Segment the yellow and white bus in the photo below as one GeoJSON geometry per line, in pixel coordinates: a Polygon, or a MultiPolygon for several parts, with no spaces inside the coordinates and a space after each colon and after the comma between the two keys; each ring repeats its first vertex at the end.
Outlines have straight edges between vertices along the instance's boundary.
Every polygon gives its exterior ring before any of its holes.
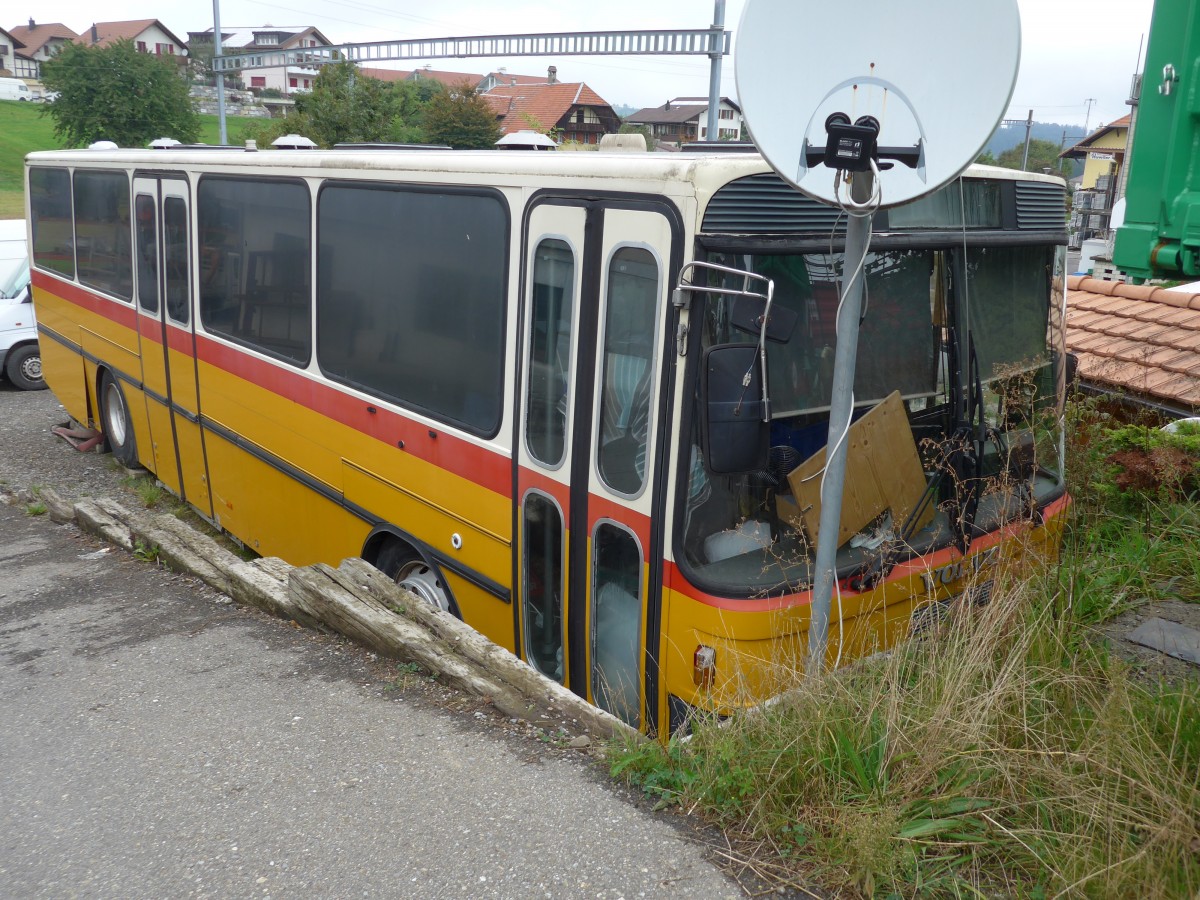
{"type": "MultiPolygon", "coordinates": [[[[26,159],[34,292],[45,379],[73,418],[100,429],[117,458],[145,468],[202,515],[254,550],[300,565],[360,555],[558,681],[630,723],[660,736],[679,728],[692,708],[720,712],[777,693],[804,663],[811,600],[812,498],[826,436],[845,216],[790,189],[755,153],[543,153],[344,148],[325,151],[188,148],[35,152],[26,159]],[[748,428],[719,371],[720,350],[763,346],[765,378],[743,378],[756,417],[748,428]]],[[[1066,236],[1061,179],[978,167],[938,193],[875,217],[854,400],[865,424],[851,429],[847,506],[869,520],[844,524],[829,659],[845,661],[894,645],[996,562],[1040,545],[1054,554],[1067,498],[1056,430],[1066,236]]]]}

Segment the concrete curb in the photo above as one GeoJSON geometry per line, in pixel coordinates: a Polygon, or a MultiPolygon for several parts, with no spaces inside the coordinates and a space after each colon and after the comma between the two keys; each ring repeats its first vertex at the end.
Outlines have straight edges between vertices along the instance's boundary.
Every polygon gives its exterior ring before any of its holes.
{"type": "Polygon", "coordinates": [[[173,516],[129,510],[109,498],[90,498],[71,505],[50,488],[38,492],[53,522],[73,524],[127,551],[150,555],[172,570],[194,576],[235,601],[318,630],[341,634],[382,655],[419,664],[459,689],[485,698],[506,715],[544,727],[558,728],[597,739],[646,740],[644,735],[550,679],[454,617],[425,603],[358,557],[344,560],[337,569],[323,564],[297,568],[275,557],[246,561],[173,516]]]}

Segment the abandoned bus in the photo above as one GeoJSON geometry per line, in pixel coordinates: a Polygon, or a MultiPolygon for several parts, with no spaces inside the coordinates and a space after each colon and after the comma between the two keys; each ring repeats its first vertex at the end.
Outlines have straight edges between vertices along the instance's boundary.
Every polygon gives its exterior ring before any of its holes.
{"type": "MultiPolygon", "coordinates": [[[[726,711],[782,690],[805,660],[818,492],[827,426],[846,217],[788,187],[755,153],[526,153],[344,148],[325,151],[179,148],[34,152],[27,159],[28,218],[45,379],[73,418],[100,429],[119,460],[144,467],[201,514],[255,551],[301,565],[359,555],[559,682],[631,724],[663,736],[695,710],[726,711]]],[[[936,194],[877,215],[866,264],[867,293],[861,333],[829,661],[848,661],[893,645],[966,590],[984,598],[992,565],[1039,548],[1054,554],[1066,504],[1059,427],[1065,243],[1061,179],[977,166],[936,194]]]]}

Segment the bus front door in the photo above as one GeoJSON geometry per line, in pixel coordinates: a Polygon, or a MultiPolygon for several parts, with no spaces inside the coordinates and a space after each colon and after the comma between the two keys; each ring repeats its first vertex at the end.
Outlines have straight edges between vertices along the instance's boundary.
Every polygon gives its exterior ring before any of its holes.
{"type": "Polygon", "coordinates": [[[153,449],[142,456],[153,459],[155,473],[160,481],[209,518],[212,512],[199,414],[192,308],[189,195],[187,181],[177,177],[136,177],[134,183],[136,228],[138,319],[144,385],[153,449]]]}
{"type": "Polygon", "coordinates": [[[637,728],[655,726],[662,536],[653,514],[659,486],[656,482],[663,435],[661,424],[668,280],[673,233],[670,220],[661,212],[627,203],[562,199],[543,202],[530,212],[526,229],[521,407],[515,446],[518,529],[516,563],[518,644],[529,664],[637,728]]]}

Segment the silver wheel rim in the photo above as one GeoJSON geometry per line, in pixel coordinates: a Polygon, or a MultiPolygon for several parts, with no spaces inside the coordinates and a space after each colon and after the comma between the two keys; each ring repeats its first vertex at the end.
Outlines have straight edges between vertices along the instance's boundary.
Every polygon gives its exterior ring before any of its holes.
{"type": "Polygon", "coordinates": [[[42,368],[40,356],[35,355],[23,361],[20,368],[22,375],[31,381],[40,382],[42,379],[42,368]]]}
{"type": "Polygon", "coordinates": [[[105,407],[106,429],[110,443],[114,446],[123,446],[126,440],[125,415],[123,398],[116,384],[110,382],[107,386],[105,392],[105,407]]]}
{"type": "Polygon", "coordinates": [[[398,585],[414,594],[427,603],[448,613],[450,609],[449,598],[433,569],[422,560],[414,560],[402,565],[395,579],[398,585]]]}

